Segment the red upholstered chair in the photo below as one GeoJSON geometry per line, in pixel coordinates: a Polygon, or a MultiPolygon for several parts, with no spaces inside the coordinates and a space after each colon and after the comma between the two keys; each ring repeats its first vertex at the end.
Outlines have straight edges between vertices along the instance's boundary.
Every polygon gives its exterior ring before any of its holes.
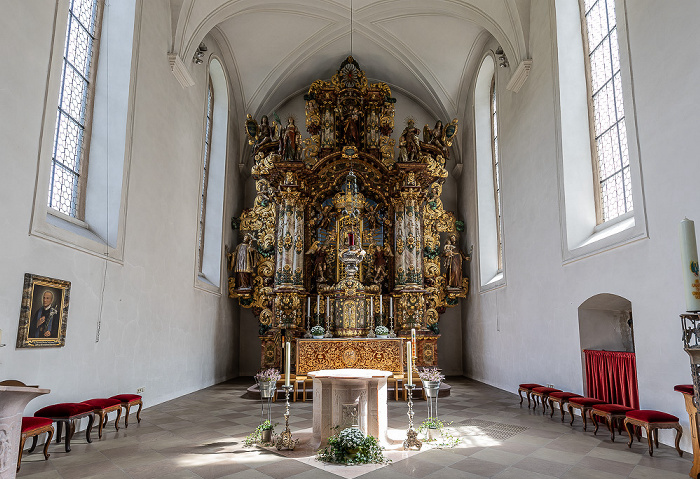
{"type": "Polygon", "coordinates": [[[591,407],[590,415],[595,427],[594,432],[596,435],[599,427],[596,417],[604,417],[611,434],[611,441],[614,442],[615,436],[615,428],[616,426],[621,434],[622,430],[622,425],[626,416],[626,413],[635,409],[633,408],[615,404],[599,404],[591,407]]]}
{"type": "Polygon", "coordinates": [[[550,393],[561,392],[561,390],[553,388],[547,387],[536,387],[532,389],[531,396],[533,397],[535,404],[534,409],[536,409],[539,402],[541,399],[543,410],[543,416],[546,411],[546,402],[550,393]]]}
{"type": "Polygon", "coordinates": [[[138,404],[139,406],[137,413],[137,420],[139,424],[141,421],[140,414],[143,405],[142,400],[142,396],[133,394],[121,394],[119,395],[113,396],[109,399],[116,399],[121,402],[121,406],[125,408],[126,411],[125,416],[125,428],[128,428],[128,423],[130,411],[130,408],[138,404]]]}
{"type": "Polygon", "coordinates": [[[549,393],[548,397],[549,405],[551,411],[550,418],[553,417],[554,412],[553,405],[555,403],[557,403],[561,413],[561,422],[564,422],[565,413],[564,404],[568,402],[569,399],[575,397],[583,397],[580,395],[575,393],[558,391],[560,392],[553,392],[549,393]]]}
{"type": "Polygon", "coordinates": [[[684,394],[693,395],[694,395],[694,388],[692,384],[688,384],[690,385],[678,385],[674,386],[674,391],[680,392],[684,394]]]}
{"type": "Polygon", "coordinates": [[[571,418],[570,425],[574,425],[573,424],[575,417],[572,409],[577,409],[581,411],[581,414],[583,422],[583,430],[586,431],[587,425],[586,415],[590,413],[590,409],[595,405],[601,404],[605,404],[605,401],[594,398],[586,397],[571,397],[568,402],[568,410],[570,414],[571,418]]]}
{"type": "Polygon", "coordinates": [[[116,411],[117,415],[115,421],[115,430],[119,429],[118,423],[122,412],[122,404],[120,400],[111,398],[107,399],[101,398],[103,399],[92,399],[83,402],[92,406],[93,406],[93,411],[99,418],[98,436],[101,440],[103,428],[107,423],[107,417],[108,413],[116,411]]]}
{"type": "Polygon", "coordinates": [[[29,453],[33,452],[37,444],[37,440],[39,435],[47,431],[48,436],[44,446],[44,453],[45,459],[49,458],[48,448],[54,433],[53,421],[51,419],[42,417],[22,417],[21,434],[17,464],[17,471],[19,471],[25,442],[27,438],[32,437],[33,439],[32,445],[29,450],[29,453]]]}
{"type": "Polygon", "coordinates": [[[86,439],[88,443],[92,443],[91,434],[91,430],[93,425],[94,419],[93,407],[88,404],[82,403],[60,403],[42,408],[35,413],[34,417],[48,418],[57,423],[56,443],[60,443],[62,436],[62,428],[64,424],[66,428],[65,441],[65,452],[71,452],[70,441],[75,432],[75,425],[74,420],[85,417],[89,418],[88,426],[86,430],[86,439]]]}
{"type": "Polygon", "coordinates": [[[530,404],[532,389],[538,387],[543,387],[539,384],[533,383],[525,383],[519,385],[518,393],[520,397],[520,406],[523,402],[522,392],[525,392],[527,397],[528,403],[528,408],[530,408],[530,404]]]}
{"type": "Polygon", "coordinates": [[[633,438],[630,426],[638,426],[643,427],[646,431],[650,456],[653,456],[653,442],[658,446],[658,429],[674,429],[677,431],[675,445],[678,454],[682,457],[683,453],[679,446],[683,431],[679,423],[679,418],[670,414],[653,410],[634,410],[626,413],[624,424],[629,436],[628,447],[631,447],[633,438]]]}

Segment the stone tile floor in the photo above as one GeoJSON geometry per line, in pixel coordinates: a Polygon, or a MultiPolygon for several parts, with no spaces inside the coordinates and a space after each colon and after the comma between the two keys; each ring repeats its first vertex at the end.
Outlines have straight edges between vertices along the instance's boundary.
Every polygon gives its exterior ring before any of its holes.
{"type": "MultiPolygon", "coordinates": [[[[585,433],[579,417],[572,427],[561,421],[557,410],[553,419],[520,406],[516,395],[465,378],[447,378],[452,388],[450,397],[439,399],[439,411],[442,421],[452,421],[454,427],[462,436],[461,445],[451,449],[433,449],[395,459],[392,463],[359,476],[364,479],[425,478],[434,479],[527,478],[610,479],[633,478],[683,479],[688,478],[692,457],[687,451],[681,459],[674,449],[663,445],[649,457],[645,437],[628,449],[624,433],[612,443],[605,427],[594,437],[591,428],[585,433]]],[[[132,411],[130,427],[114,431],[112,420],[101,438],[88,445],[82,435],[77,433],[72,442],[72,452],[66,455],[61,444],[51,444],[51,458],[45,462],[39,450],[24,456],[18,477],[37,479],[71,479],[88,478],[111,479],[191,478],[210,479],[280,479],[290,477],[297,479],[331,479],[349,475],[338,469],[313,466],[313,460],[301,461],[263,448],[243,448],[242,440],[260,421],[260,401],[245,398],[245,393],[252,380],[245,378],[224,383],[145,409],[139,425],[132,411]]],[[[312,402],[291,404],[290,429],[299,436],[312,425],[312,402]]],[[[406,402],[389,400],[389,428],[406,428],[406,402]]],[[[273,403],[273,421],[283,424],[284,401],[273,403]]],[[[426,414],[426,403],[417,399],[415,403],[416,421],[420,422],[426,414]]]]}

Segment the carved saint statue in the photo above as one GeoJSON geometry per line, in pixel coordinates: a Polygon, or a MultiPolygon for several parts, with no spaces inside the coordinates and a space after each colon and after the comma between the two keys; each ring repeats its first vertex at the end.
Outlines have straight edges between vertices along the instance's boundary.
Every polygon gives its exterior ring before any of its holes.
{"type": "Polygon", "coordinates": [[[443,247],[442,255],[444,259],[444,266],[446,271],[447,283],[447,289],[457,289],[462,287],[462,261],[471,259],[462,253],[457,245],[456,235],[452,234],[443,247]]]}
{"type": "Polygon", "coordinates": [[[253,239],[250,234],[246,234],[243,240],[236,248],[234,253],[231,253],[230,260],[233,271],[234,270],[236,278],[236,288],[242,290],[251,289],[251,277],[253,273],[256,261],[255,250],[252,243],[253,239]]]}
{"type": "Polygon", "coordinates": [[[255,143],[253,147],[253,156],[265,145],[272,143],[272,129],[269,124],[269,120],[267,116],[263,114],[261,121],[258,131],[258,135],[255,143]]]}
{"type": "Polygon", "coordinates": [[[278,153],[282,156],[282,161],[297,161],[299,157],[299,150],[300,134],[298,129],[295,125],[293,117],[289,117],[287,125],[280,136],[278,153]]]}
{"type": "Polygon", "coordinates": [[[344,125],[344,140],[346,145],[359,145],[359,115],[358,110],[354,109],[350,112],[349,112],[345,118],[344,125]]]}
{"type": "Polygon", "coordinates": [[[315,240],[309,250],[304,254],[309,255],[313,255],[314,263],[312,269],[312,276],[316,284],[321,284],[326,283],[325,273],[326,271],[326,263],[327,251],[325,247],[320,245],[319,240],[315,240]]]}
{"type": "Polygon", "coordinates": [[[435,124],[435,128],[431,130],[427,124],[424,128],[424,141],[439,148],[441,150],[443,157],[447,158],[447,148],[445,144],[444,137],[444,128],[442,123],[439,119],[435,124]]]}
{"type": "Polygon", "coordinates": [[[387,269],[389,257],[394,257],[390,246],[387,241],[382,248],[377,248],[374,252],[374,261],[375,271],[372,283],[380,285],[383,283],[386,278],[388,273],[387,269]]]}
{"type": "Polygon", "coordinates": [[[414,120],[410,118],[407,121],[407,125],[404,129],[399,139],[400,157],[400,161],[407,162],[411,162],[418,161],[418,157],[420,150],[419,138],[420,130],[414,126],[414,120]]]}

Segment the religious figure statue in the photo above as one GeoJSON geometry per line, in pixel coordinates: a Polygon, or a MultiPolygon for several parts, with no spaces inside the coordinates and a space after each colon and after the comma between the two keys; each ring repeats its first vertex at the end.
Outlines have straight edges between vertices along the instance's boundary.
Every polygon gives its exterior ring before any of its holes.
{"type": "Polygon", "coordinates": [[[375,271],[374,276],[371,281],[373,283],[381,286],[387,277],[388,272],[387,269],[389,258],[393,256],[389,243],[385,242],[383,248],[377,248],[374,252],[374,263],[375,271]]]}
{"type": "Polygon", "coordinates": [[[456,235],[452,234],[443,247],[442,255],[444,259],[444,265],[446,272],[448,289],[461,289],[462,285],[462,264],[463,260],[468,260],[471,258],[463,254],[457,245],[456,235]]]}
{"type": "Polygon", "coordinates": [[[326,268],[327,248],[319,244],[319,240],[315,240],[309,250],[304,254],[309,255],[313,255],[314,263],[312,269],[312,276],[317,285],[328,282],[325,277],[326,268]]]}
{"type": "Polygon", "coordinates": [[[269,124],[269,120],[267,115],[262,115],[261,122],[258,131],[258,135],[253,148],[253,156],[265,145],[272,143],[272,129],[269,124]]]}
{"type": "Polygon", "coordinates": [[[344,140],[346,145],[359,145],[359,113],[357,109],[353,108],[353,110],[346,115],[344,122],[344,140]]]}
{"type": "Polygon", "coordinates": [[[290,116],[287,121],[287,125],[280,136],[278,153],[281,155],[283,161],[297,161],[299,158],[299,153],[300,133],[294,122],[294,118],[290,116]]]}
{"type": "Polygon", "coordinates": [[[251,277],[253,273],[256,261],[255,250],[252,243],[253,238],[250,234],[246,234],[243,240],[236,248],[234,252],[229,254],[229,269],[234,270],[236,281],[236,289],[245,290],[251,289],[251,277]]]}
{"type": "Polygon", "coordinates": [[[410,118],[407,121],[407,125],[404,129],[399,139],[400,161],[407,162],[412,162],[417,161],[420,150],[419,136],[420,130],[414,126],[414,120],[410,118]]]}
{"type": "Polygon", "coordinates": [[[447,147],[444,140],[444,128],[442,123],[439,119],[435,124],[435,128],[431,130],[428,125],[425,125],[424,130],[424,141],[439,148],[446,159],[447,157],[447,147]]]}

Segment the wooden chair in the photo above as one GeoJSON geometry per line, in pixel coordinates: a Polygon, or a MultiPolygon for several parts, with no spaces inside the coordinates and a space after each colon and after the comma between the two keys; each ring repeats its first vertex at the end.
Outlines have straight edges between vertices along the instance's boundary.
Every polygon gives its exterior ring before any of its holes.
{"type": "Polygon", "coordinates": [[[615,428],[618,427],[618,431],[621,433],[622,426],[627,412],[634,410],[634,408],[615,404],[600,404],[592,407],[590,413],[590,415],[595,427],[594,431],[594,435],[596,435],[599,427],[596,417],[603,417],[606,421],[608,427],[611,434],[611,441],[614,442],[615,436],[615,428]]]}
{"type": "Polygon", "coordinates": [[[571,418],[570,424],[572,427],[575,417],[572,409],[577,409],[581,411],[581,413],[583,424],[583,430],[586,431],[587,425],[586,415],[590,415],[590,411],[593,406],[601,404],[605,404],[605,401],[594,398],[586,397],[571,397],[568,402],[568,408],[571,418]]]}
{"type": "MultiPolygon", "coordinates": [[[[141,421],[140,415],[143,405],[142,396],[134,394],[122,394],[114,396],[108,399],[116,399],[120,401],[122,407],[126,410],[125,417],[125,428],[128,428],[128,424],[130,411],[130,408],[137,405],[139,406],[137,413],[137,422],[140,423],[141,421]]],[[[118,426],[118,416],[116,425],[114,426],[118,426]]]]}
{"type": "Polygon", "coordinates": [[[71,452],[70,442],[75,432],[75,420],[85,417],[89,418],[88,426],[86,430],[86,439],[88,443],[92,442],[91,435],[91,431],[94,421],[93,407],[88,404],[82,403],[60,403],[42,408],[35,413],[34,417],[48,418],[53,422],[57,423],[56,443],[60,443],[62,438],[62,429],[64,425],[66,429],[65,440],[65,452],[71,452]]]}
{"type": "Polygon", "coordinates": [[[643,427],[646,431],[650,456],[653,456],[653,443],[655,443],[657,448],[659,447],[658,440],[658,429],[674,429],[677,431],[675,445],[678,454],[682,457],[683,453],[679,446],[683,432],[678,417],[660,411],[650,410],[634,410],[626,413],[624,424],[629,436],[628,445],[630,449],[633,441],[633,433],[630,427],[635,426],[643,427]]]}
{"type": "Polygon", "coordinates": [[[44,451],[45,461],[49,458],[48,448],[53,437],[54,431],[53,422],[51,419],[42,417],[22,417],[21,433],[16,471],[19,472],[26,438],[33,437],[32,445],[27,453],[32,453],[36,447],[39,434],[46,432],[48,433],[47,439],[44,445],[44,451]]]}
{"type": "Polygon", "coordinates": [[[534,409],[536,409],[540,401],[542,402],[543,416],[546,412],[546,403],[550,394],[555,393],[562,392],[561,390],[553,388],[547,387],[536,387],[531,390],[531,396],[533,397],[535,404],[534,409]]]}
{"type": "Polygon", "coordinates": [[[403,394],[404,400],[407,400],[407,395],[406,391],[403,387],[404,382],[405,378],[404,374],[400,374],[394,373],[393,375],[387,378],[387,388],[394,386],[394,397],[395,401],[399,401],[399,391],[403,389],[403,394]]]}
{"type": "Polygon", "coordinates": [[[561,422],[564,422],[565,413],[564,404],[568,403],[568,400],[574,397],[581,397],[583,396],[574,393],[568,392],[561,392],[553,392],[548,395],[548,398],[550,410],[550,418],[554,417],[553,416],[554,412],[553,404],[557,403],[561,413],[561,422]]]}
{"type": "Polygon", "coordinates": [[[107,417],[108,413],[116,411],[117,415],[115,421],[115,430],[119,429],[118,423],[122,412],[122,402],[118,399],[113,399],[92,399],[84,402],[94,407],[93,411],[99,418],[98,436],[101,440],[103,428],[107,423],[107,417]]]}
{"type": "Polygon", "coordinates": [[[523,399],[522,392],[525,392],[528,402],[528,408],[530,408],[531,402],[531,397],[532,389],[536,387],[543,387],[539,384],[535,383],[525,383],[519,385],[518,393],[520,397],[520,404],[522,407],[523,399]]]}

